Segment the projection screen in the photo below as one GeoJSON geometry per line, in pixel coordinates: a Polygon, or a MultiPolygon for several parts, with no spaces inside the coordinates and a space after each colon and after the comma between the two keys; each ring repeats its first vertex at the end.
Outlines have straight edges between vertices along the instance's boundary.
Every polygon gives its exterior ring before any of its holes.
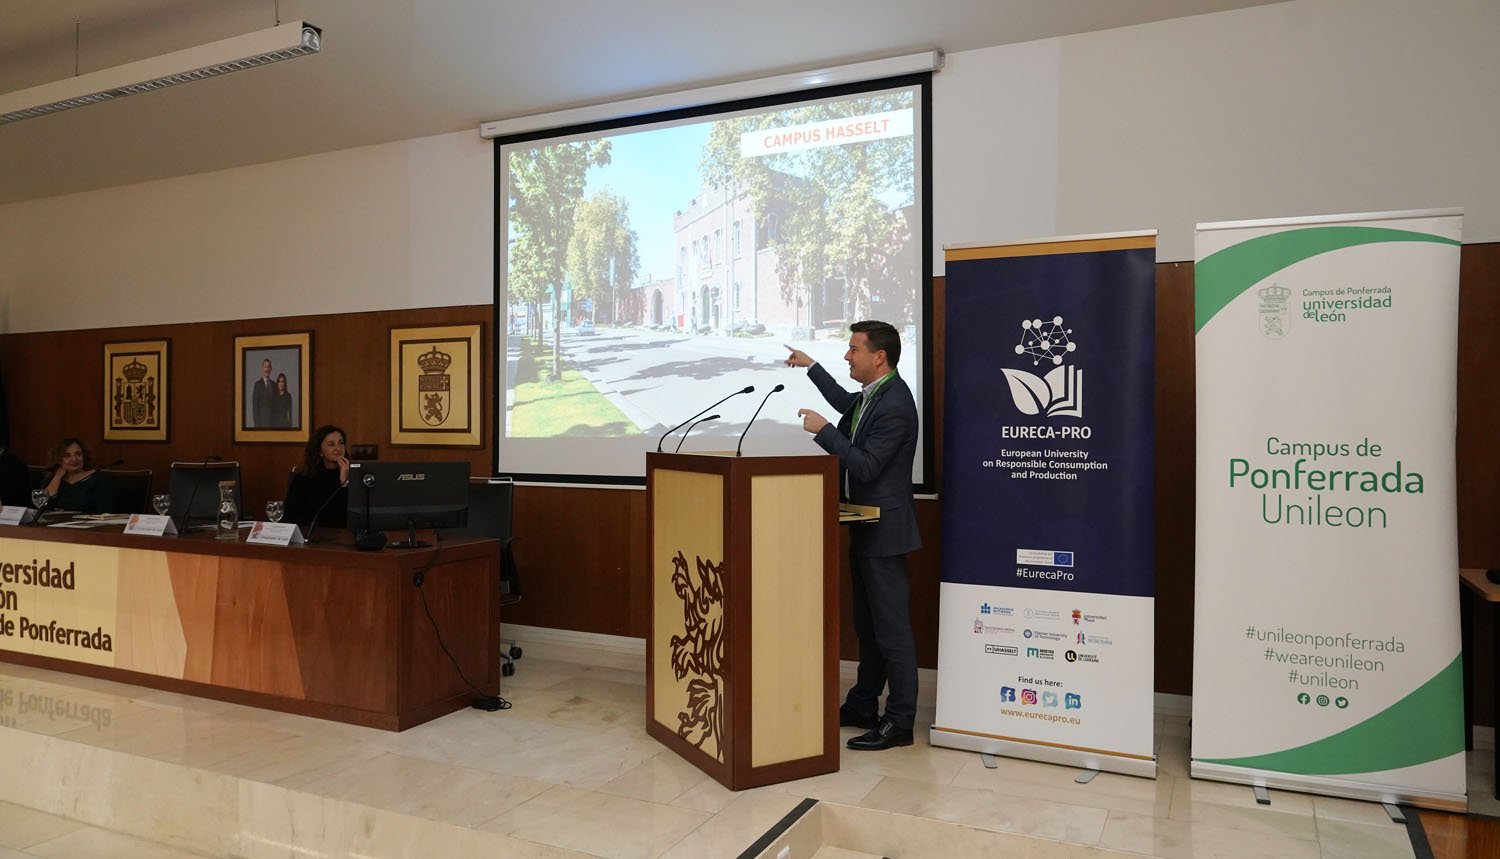
{"type": "MultiPolygon", "coordinates": [[[[930,398],[928,324],[931,241],[927,144],[929,73],[496,139],[496,471],[530,481],[643,483],[645,453],[656,449],[664,433],[732,392],[754,387],[705,412],[719,417],[672,433],[663,450],[734,451],[754,411],[779,383],[743,440],[743,455],[821,454],[802,427],[796,410],[809,407],[837,420],[801,370],[784,366],[788,345],[808,353],[853,390],[844,359],[850,323],[863,319],[887,320],[903,334],[899,370],[923,406],[923,436],[930,398]]],[[[932,444],[924,438],[912,480],[922,486],[932,444]]]]}

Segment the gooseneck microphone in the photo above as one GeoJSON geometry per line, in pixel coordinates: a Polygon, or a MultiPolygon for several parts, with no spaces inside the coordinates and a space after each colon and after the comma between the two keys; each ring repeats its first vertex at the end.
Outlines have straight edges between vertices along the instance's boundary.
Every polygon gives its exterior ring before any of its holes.
{"type": "Polygon", "coordinates": [[[330,493],[320,505],[315,512],[309,523],[308,529],[304,538],[304,541],[309,543],[313,542],[312,538],[321,516],[333,499],[339,496],[340,492],[347,487],[347,481],[339,483],[335,489],[330,493]]]}
{"type": "Polygon", "coordinates": [[[192,486],[187,503],[183,510],[181,523],[176,526],[180,532],[185,532],[191,519],[192,506],[201,482],[201,470],[207,467],[210,463],[223,460],[220,456],[211,454],[195,467],[195,472],[192,482],[192,486]]]}
{"type": "Polygon", "coordinates": [[[364,522],[355,537],[356,548],[363,551],[374,551],[382,549],[386,543],[386,534],[382,531],[372,529],[371,506],[371,498],[376,478],[373,473],[365,473],[360,481],[364,489],[364,522]]]}
{"type": "Polygon", "coordinates": [[[677,447],[674,452],[680,452],[681,447],[691,430],[701,423],[714,420],[719,418],[720,414],[714,414],[696,421],[690,425],[680,438],[677,447]]]}
{"type": "Polygon", "coordinates": [[[752,393],[755,389],[752,384],[732,393],[692,416],[688,419],[670,429],[659,439],[657,452],[662,452],[662,446],[666,438],[679,429],[695,420],[734,396],[742,394],[752,393]]]}
{"type": "Polygon", "coordinates": [[[785,386],[782,384],[777,384],[764,398],[743,431],[737,445],[735,454],[737,457],[742,455],[741,451],[744,439],[750,427],[768,400],[770,396],[783,390],[785,386]]]}

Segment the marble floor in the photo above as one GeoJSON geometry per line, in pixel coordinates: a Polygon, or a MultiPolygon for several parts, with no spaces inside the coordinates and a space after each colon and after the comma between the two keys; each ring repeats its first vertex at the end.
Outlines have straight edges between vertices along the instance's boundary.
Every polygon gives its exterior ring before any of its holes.
{"type": "MultiPolygon", "coordinates": [[[[1184,712],[1156,716],[1159,776],[1155,781],[1106,773],[1081,786],[1070,768],[1010,759],[988,770],[975,754],[928,746],[924,737],[934,712],[923,709],[915,746],[875,753],[844,752],[839,773],[738,793],[728,791],[644,734],[645,672],[532,645],[501,691],[515,706],[499,713],[465,710],[401,733],[384,732],[64,674],[0,663],[0,857],[181,859],[185,857],[581,857],[737,857],[807,797],[818,800],[793,857],[921,856],[1412,857],[1411,839],[1378,805],[1273,790],[1270,806],[1258,806],[1248,788],[1187,779],[1188,727],[1184,712]]],[[[1470,755],[1474,810],[1494,812],[1490,755],[1470,755]]]]}

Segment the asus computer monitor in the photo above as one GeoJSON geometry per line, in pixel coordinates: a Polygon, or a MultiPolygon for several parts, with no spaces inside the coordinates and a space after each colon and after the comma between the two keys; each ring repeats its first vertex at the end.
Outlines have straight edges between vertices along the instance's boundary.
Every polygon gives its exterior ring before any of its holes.
{"type": "Polygon", "coordinates": [[[417,462],[351,462],[346,526],[354,532],[406,529],[411,536],[408,547],[419,547],[413,533],[419,528],[460,528],[467,524],[470,463],[465,461],[417,462]]]}

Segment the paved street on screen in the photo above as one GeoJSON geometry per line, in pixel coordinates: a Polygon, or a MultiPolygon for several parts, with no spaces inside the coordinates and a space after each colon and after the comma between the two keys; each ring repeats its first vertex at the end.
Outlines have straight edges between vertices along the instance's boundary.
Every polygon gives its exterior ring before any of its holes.
{"type": "MultiPolygon", "coordinates": [[[[563,354],[567,365],[581,373],[646,434],[659,434],[740,387],[755,385],[756,393],[732,399],[721,407],[722,426],[743,426],[766,393],[780,382],[788,389],[773,397],[757,420],[800,426],[795,410],[802,407],[816,408],[833,417],[806,378],[806,372],[782,364],[788,353],[780,340],[773,338],[746,338],[661,332],[640,328],[617,329],[600,328],[594,336],[563,332],[563,354]]],[[[851,387],[842,357],[847,347],[841,340],[797,344],[851,387]]],[[[507,362],[507,392],[511,391],[520,338],[511,336],[507,362]]]]}

